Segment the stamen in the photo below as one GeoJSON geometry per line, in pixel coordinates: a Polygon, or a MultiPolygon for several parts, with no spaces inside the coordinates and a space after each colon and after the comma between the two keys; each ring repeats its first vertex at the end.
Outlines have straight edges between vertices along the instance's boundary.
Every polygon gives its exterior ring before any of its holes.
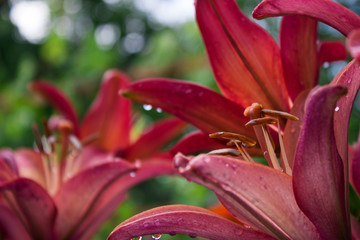
{"type": "Polygon", "coordinates": [[[230,148],[225,148],[223,149],[219,149],[208,152],[208,154],[219,155],[226,155],[239,156],[241,154],[238,150],[230,148]]]}
{"type": "Polygon", "coordinates": [[[271,117],[262,117],[264,118],[259,118],[253,119],[246,123],[245,125],[246,127],[258,125],[269,124],[273,124],[278,122],[278,119],[271,117]]]}
{"type": "Polygon", "coordinates": [[[300,119],[295,116],[289,113],[280,111],[273,110],[267,109],[263,109],[261,110],[264,114],[279,118],[281,117],[284,118],[291,120],[297,121],[300,119]]]}
{"type": "MultiPolygon", "coordinates": [[[[282,168],[280,166],[277,158],[271,143],[270,136],[266,130],[267,130],[264,125],[261,125],[262,131],[265,138],[266,146],[268,150],[267,154],[268,153],[270,157],[272,165],[275,169],[282,171],[282,168]]],[[[264,153],[265,155],[265,152],[264,153]]]]}
{"type": "Polygon", "coordinates": [[[36,123],[33,123],[32,126],[32,128],[35,140],[35,143],[39,151],[42,153],[44,152],[44,149],[42,144],[41,135],[40,131],[36,123]]]}
{"type": "Polygon", "coordinates": [[[281,160],[285,168],[285,172],[289,175],[292,176],[292,170],[289,164],[286,154],[280,129],[280,125],[279,120],[277,123],[279,131],[278,129],[278,132],[279,140],[281,156],[281,160]]]}

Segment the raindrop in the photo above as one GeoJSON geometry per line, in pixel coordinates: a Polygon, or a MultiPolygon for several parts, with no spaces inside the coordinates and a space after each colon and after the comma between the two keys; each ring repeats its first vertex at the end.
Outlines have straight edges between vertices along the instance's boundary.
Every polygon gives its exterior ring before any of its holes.
{"type": "Polygon", "coordinates": [[[330,65],[330,63],[328,62],[324,62],[323,65],[324,68],[328,68],[330,65]]]}
{"type": "Polygon", "coordinates": [[[335,109],[335,112],[339,111],[339,107],[338,105],[335,109]]]}
{"type": "Polygon", "coordinates": [[[183,225],[184,224],[184,220],[181,218],[180,217],[177,221],[178,225],[183,225]]]}
{"type": "Polygon", "coordinates": [[[159,227],[161,224],[158,219],[157,221],[156,219],[155,224],[155,226],[159,227]]]}
{"type": "Polygon", "coordinates": [[[160,108],[156,108],[156,111],[159,113],[163,112],[162,111],[162,109],[160,108]]]}
{"type": "Polygon", "coordinates": [[[176,234],[176,232],[169,232],[170,237],[171,236],[175,236],[176,234]]]}
{"type": "Polygon", "coordinates": [[[144,104],[143,107],[144,110],[149,111],[152,109],[152,105],[148,104],[144,104]]]}
{"type": "Polygon", "coordinates": [[[187,89],[185,92],[187,94],[189,94],[193,91],[191,89],[187,89]]]}
{"type": "Polygon", "coordinates": [[[243,234],[243,230],[242,229],[238,229],[237,231],[236,229],[236,235],[240,236],[241,235],[243,234]]]}
{"type": "Polygon", "coordinates": [[[140,237],[136,237],[129,239],[132,240],[142,240],[142,236],[138,236],[140,237]]]}
{"type": "Polygon", "coordinates": [[[130,175],[129,173],[130,177],[134,178],[136,176],[136,172],[130,172],[130,175]]]}
{"type": "Polygon", "coordinates": [[[188,237],[192,238],[196,238],[197,235],[194,233],[192,233],[188,235],[190,236],[188,237]]]}
{"type": "Polygon", "coordinates": [[[152,235],[152,239],[153,239],[157,240],[161,238],[162,234],[154,234],[152,235]]]}
{"type": "Polygon", "coordinates": [[[143,226],[144,228],[148,228],[150,225],[150,223],[146,221],[146,222],[143,223],[143,226]]]}

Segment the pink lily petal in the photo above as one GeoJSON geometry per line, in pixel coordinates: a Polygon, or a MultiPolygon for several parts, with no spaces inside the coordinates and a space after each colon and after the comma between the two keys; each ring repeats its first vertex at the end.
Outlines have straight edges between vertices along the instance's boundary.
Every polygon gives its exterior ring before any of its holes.
{"type": "Polygon", "coordinates": [[[188,235],[191,237],[200,237],[217,240],[230,239],[228,240],[255,239],[272,239],[271,237],[263,233],[249,229],[247,229],[208,210],[201,208],[192,206],[180,205],[171,205],[155,208],[141,213],[123,222],[115,228],[108,238],[108,240],[128,239],[144,235],[149,235],[161,233],[166,233],[171,235],[180,234],[188,235]]]}
{"type": "Polygon", "coordinates": [[[197,0],[195,4],[196,10],[196,19],[200,29],[209,57],[214,74],[218,84],[225,96],[244,107],[250,106],[253,102],[258,102],[262,104],[267,108],[287,111],[289,108],[287,91],[284,80],[279,49],[276,43],[273,39],[266,31],[250,20],[241,12],[235,1],[231,0],[226,1],[220,0],[197,0]]]}
{"type": "Polygon", "coordinates": [[[347,56],[346,49],[344,43],[339,41],[321,41],[319,47],[319,61],[320,65],[321,65],[326,62],[331,62],[341,60],[345,60],[347,56]]]}
{"type": "Polygon", "coordinates": [[[144,132],[135,143],[133,143],[130,147],[126,149],[125,156],[127,160],[143,159],[148,157],[154,153],[157,152],[168,143],[176,137],[180,135],[186,125],[182,120],[177,119],[169,118],[171,119],[166,119],[158,122],[152,125],[144,131],[144,132]]]}
{"type": "Polygon", "coordinates": [[[317,37],[317,21],[308,18],[295,16],[285,16],[282,20],[280,35],[281,56],[283,61],[283,65],[286,84],[290,97],[294,100],[300,92],[306,89],[311,89],[317,84],[318,80],[317,37]]]}
{"type": "Polygon", "coordinates": [[[46,184],[43,165],[40,153],[36,152],[31,149],[27,149],[23,148],[25,149],[20,149],[15,152],[14,151],[15,160],[18,167],[19,165],[19,176],[21,177],[28,178],[33,180],[45,188],[46,184]]]}
{"type": "Polygon", "coordinates": [[[11,150],[7,149],[1,149],[0,152],[0,184],[14,179],[18,177],[19,173],[18,174],[18,169],[13,152],[11,150]]]}
{"type": "Polygon", "coordinates": [[[170,150],[170,152],[174,155],[179,152],[180,152],[185,155],[186,155],[208,151],[224,148],[225,144],[220,142],[213,139],[211,139],[208,134],[203,133],[202,131],[196,130],[186,135],[177,142],[170,150]]]}
{"type": "Polygon", "coordinates": [[[346,43],[348,49],[352,57],[356,59],[358,61],[360,61],[360,28],[351,32],[348,37],[346,43]]]}
{"type": "Polygon", "coordinates": [[[290,166],[292,168],[298,140],[298,137],[300,133],[303,121],[304,111],[306,99],[308,95],[310,90],[307,90],[298,95],[299,96],[295,99],[294,104],[292,108],[290,113],[295,116],[299,118],[299,121],[288,121],[285,127],[284,133],[283,137],[284,147],[286,151],[286,155],[290,166]]]}
{"type": "Polygon", "coordinates": [[[260,164],[242,161],[232,157],[209,155],[200,155],[189,161],[183,155],[177,155],[175,159],[175,163],[179,168],[179,172],[189,180],[200,184],[212,190],[225,201],[224,205],[234,217],[238,218],[242,223],[245,218],[252,225],[273,236],[278,238],[301,239],[318,239],[319,237],[314,225],[305,216],[298,207],[292,192],[291,177],[279,171],[260,164]]]}
{"type": "Polygon", "coordinates": [[[64,183],[54,197],[56,204],[60,210],[55,223],[56,235],[62,239],[68,237],[72,232],[76,230],[81,221],[91,209],[93,205],[98,198],[106,189],[109,185],[121,177],[136,169],[131,164],[125,161],[118,159],[116,161],[102,164],[86,170],[78,174],[64,183]]]}
{"type": "Polygon", "coordinates": [[[250,129],[243,126],[248,120],[243,115],[244,108],[227,99],[214,91],[197,84],[181,81],[166,79],[149,79],[132,83],[123,93],[123,95],[133,100],[143,104],[150,104],[154,107],[159,107],[168,112],[192,124],[207,133],[212,133],[220,131],[226,131],[239,133],[251,137],[255,137],[254,132],[250,129]]]}
{"type": "Polygon", "coordinates": [[[358,194],[360,194],[360,141],[357,141],[359,142],[355,145],[354,152],[353,156],[349,158],[350,181],[358,194]]]}
{"type": "Polygon", "coordinates": [[[360,225],[358,221],[352,216],[350,216],[351,220],[351,225],[352,235],[352,239],[355,240],[360,240],[360,225]]]}
{"type": "Polygon", "coordinates": [[[73,123],[74,131],[74,133],[78,136],[79,132],[78,125],[77,116],[72,104],[68,97],[54,86],[47,82],[37,81],[29,84],[29,88],[33,91],[37,92],[65,117],[73,123]]]}
{"type": "Polygon", "coordinates": [[[52,239],[53,235],[52,228],[55,218],[57,210],[55,205],[52,199],[48,194],[45,189],[32,180],[24,178],[19,178],[15,180],[0,186],[0,192],[8,191],[12,193],[17,205],[23,214],[29,226],[28,230],[31,234],[34,239],[52,239]]]}
{"type": "Polygon", "coordinates": [[[81,126],[81,138],[84,139],[88,137],[90,138],[97,134],[99,136],[95,142],[95,145],[109,151],[113,151],[117,148],[126,148],[129,144],[130,128],[131,124],[130,109],[130,101],[119,95],[118,91],[126,87],[127,87],[130,81],[128,79],[124,74],[116,70],[109,70],[104,75],[100,89],[100,90],[95,100],[83,120],[81,126]]]}
{"type": "Polygon", "coordinates": [[[349,224],[345,209],[344,168],[341,158],[337,150],[333,126],[333,114],[336,102],[346,91],[343,87],[338,86],[317,87],[310,93],[305,106],[305,114],[302,129],[300,133],[293,168],[293,182],[295,198],[302,210],[314,224],[317,228],[323,239],[350,239],[349,224]]]}
{"type": "Polygon", "coordinates": [[[79,154],[75,159],[72,166],[71,167],[72,174],[74,175],[77,173],[96,166],[105,163],[113,162],[114,159],[113,154],[102,149],[95,147],[91,146],[87,146],[82,149],[79,153],[79,154]]]}
{"type": "Polygon", "coordinates": [[[346,36],[354,29],[360,28],[360,17],[350,10],[332,0],[314,0],[310,1],[306,0],[290,0],[286,1],[280,0],[263,0],[254,10],[252,14],[254,18],[259,19],[276,16],[297,15],[310,17],[316,19],[325,23],[333,27],[339,31],[346,36]]]}
{"type": "Polygon", "coordinates": [[[16,214],[15,214],[7,207],[1,204],[0,207],[0,233],[4,240],[5,239],[16,239],[27,240],[31,240],[31,238],[16,214]]]}

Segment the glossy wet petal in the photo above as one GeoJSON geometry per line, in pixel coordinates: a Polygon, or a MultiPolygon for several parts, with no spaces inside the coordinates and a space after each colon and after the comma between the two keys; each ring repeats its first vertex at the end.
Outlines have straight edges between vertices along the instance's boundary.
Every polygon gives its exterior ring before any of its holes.
{"type": "Polygon", "coordinates": [[[56,204],[60,210],[56,220],[56,235],[62,238],[68,237],[77,227],[80,222],[91,209],[94,203],[105,190],[108,186],[119,178],[130,172],[135,170],[134,166],[120,159],[113,162],[102,164],[84,171],[65,182],[54,197],[56,204]]]}
{"type": "Polygon", "coordinates": [[[37,81],[29,84],[29,88],[33,91],[34,91],[40,94],[46,100],[65,117],[73,123],[74,128],[74,132],[77,136],[79,134],[78,129],[78,125],[76,112],[71,102],[68,98],[67,96],[54,86],[47,82],[37,81]]]}
{"type": "Polygon", "coordinates": [[[155,123],[151,125],[146,129],[145,129],[143,133],[136,142],[131,145],[125,152],[125,158],[129,160],[142,159],[149,157],[153,154],[160,151],[165,145],[176,138],[183,130],[186,125],[186,123],[178,119],[169,118],[171,119],[166,119],[155,123]]]}
{"type": "Polygon", "coordinates": [[[55,205],[52,199],[46,191],[45,189],[35,182],[29,179],[19,178],[15,180],[0,186],[0,192],[4,193],[8,191],[13,195],[17,205],[23,214],[29,227],[29,231],[31,232],[31,236],[36,239],[51,239],[53,236],[52,228],[55,218],[57,210],[55,205]]]}
{"type": "Polygon", "coordinates": [[[99,92],[97,96],[84,118],[81,125],[81,139],[98,135],[94,145],[104,148],[105,150],[112,151],[118,148],[128,147],[129,141],[131,123],[130,110],[130,101],[118,94],[119,90],[125,88],[130,82],[124,74],[116,70],[109,70],[104,75],[99,92]]]}
{"type": "Polygon", "coordinates": [[[225,131],[234,132],[252,137],[256,136],[251,129],[244,127],[247,120],[243,115],[244,108],[227,99],[214,91],[197,84],[181,81],[166,79],[150,79],[135,82],[128,87],[123,93],[126,97],[143,104],[150,104],[154,107],[159,107],[168,112],[192,124],[207,133],[211,133],[221,131],[225,131]]]}
{"type": "Polygon", "coordinates": [[[12,212],[9,208],[4,205],[0,204],[0,226],[2,237],[5,239],[16,239],[27,240],[31,240],[31,238],[20,220],[14,212],[12,212]]]}
{"type": "Polygon", "coordinates": [[[353,58],[358,59],[356,60],[360,61],[360,28],[355,30],[350,33],[347,39],[347,47],[349,51],[353,58]]]}
{"type": "Polygon", "coordinates": [[[287,88],[292,99],[294,101],[298,94],[304,90],[313,88],[318,83],[318,63],[317,40],[317,21],[309,18],[294,16],[287,16],[282,19],[280,35],[280,40],[281,56],[283,61],[284,73],[287,88]]]}
{"type": "Polygon", "coordinates": [[[208,210],[193,206],[179,205],[171,205],[155,208],[139,214],[125,221],[115,228],[113,232],[109,236],[108,240],[127,239],[140,236],[160,233],[175,234],[183,234],[188,235],[191,237],[200,237],[217,240],[224,239],[229,239],[233,240],[238,239],[272,239],[271,237],[263,233],[245,228],[208,210]]]}
{"type": "Polygon", "coordinates": [[[263,0],[255,9],[253,12],[253,17],[257,19],[262,19],[268,17],[278,16],[295,15],[305,16],[313,18],[323,22],[333,27],[342,33],[346,36],[354,29],[360,28],[360,17],[350,10],[332,0],[314,0],[310,1],[306,0],[290,0],[286,1],[280,0],[263,0]]]}
{"type": "Polygon", "coordinates": [[[220,0],[197,0],[195,5],[196,9],[196,19],[205,43],[213,71],[220,88],[226,97],[239,104],[246,107],[254,102],[261,102],[266,108],[288,110],[288,97],[283,76],[280,53],[277,44],[267,32],[256,24],[248,19],[240,10],[235,1],[231,0],[226,1],[220,0]]]}
{"type": "Polygon", "coordinates": [[[200,184],[212,190],[223,199],[226,200],[225,206],[233,216],[237,217],[240,221],[245,223],[249,222],[257,228],[274,236],[281,239],[285,238],[302,239],[318,239],[318,234],[312,224],[301,211],[298,207],[292,192],[291,177],[279,171],[260,164],[242,161],[231,157],[208,155],[200,155],[192,159],[186,164],[186,159],[181,155],[177,155],[175,159],[176,165],[179,166],[179,172],[189,180],[200,184]]]}
{"type": "Polygon", "coordinates": [[[350,239],[348,216],[346,216],[344,178],[344,168],[342,160],[337,150],[333,126],[333,115],[337,100],[347,92],[342,86],[327,86],[325,87],[318,87],[311,92],[305,106],[305,112],[302,129],[299,136],[298,144],[295,156],[293,171],[293,182],[295,198],[303,212],[307,215],[317,228],[324,239],[350,239]]]}

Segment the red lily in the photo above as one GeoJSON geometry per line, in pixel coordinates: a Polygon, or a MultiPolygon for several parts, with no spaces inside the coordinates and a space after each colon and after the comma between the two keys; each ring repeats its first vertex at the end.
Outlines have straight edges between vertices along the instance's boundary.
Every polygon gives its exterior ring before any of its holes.
{"type": "Polygon", "coordinates": [[[13,239],[88,239],[113,212],[116,207],[124,200],[127,189],[144,180],[163,174],[170,174],[175,172],[172,162],[172,157],[168,154],[161,152],[161,148],[170,140],[182,131],[184,123],[176,119],[163,120],[151,126],[134,142],[130,141],[131,120],[130,109],[130,102],[118,94],[119,90],[128,85],[129,81],[125,75],[118,71],[112,70],[105,73],[99,94],[86,115],[81,125],[78,123],[76,114],[71,104],[63,94],[49,83],[41,82],[33,82],[29,88],[38,92],[43,96],[61,113],[62,117],[52,117],[45,128],[45,137],[38,136],[38,150],[20,149],[15,151],[5,150],[0,150],[0,232],[6,237],[13,239]],[[93,141],[83,147],[80,142],[93,141]]]}
{"type": "Polygon", "coordinates": [[[316,21],[307,18],[297,17],[285,17],[282,22],[280,36],[280,47],[266,31],[246,17],[239,9],[234,0],[197,0],[195,4],[196,10],[196,19],[202,35],[216,80],[224,96],[202,86],[186,82],[167,79],[150,79],[133,83],[124,91],[124,95],[138,102],[151,104],[175,115],[194,125],[206,134],[194,133],[175,149],[187,153],[188,149],[203,150],[202,148],[210,148],[214,144],[209,142],[206,135],[213,132],[224,131],[240,133],[252,137],[256,137],[252,129],[245,128],[244,124],[247,120],[242,114],[245,108],[254,102],[259,102],[266,108],[288,112],[293,107],[293,102],[301,91],[313,88],[318,83],[318,71],[322,63],[345,58],[345,50],[342,43],[336,42],[317,42],[316,21]]]}
{"type": "MultiPolygon", "coordinates": [[[[358,63],[353,61],[336,76],[331,86],[318,87],[311,91],[304,104],[295,103],[294,108],[305,113],[301,116],[302,126],[298,135],[292,142],[298,142],[297,147],[293,155],[292,176],[281,171],[257,163],[244,161],[232,157],[204,154],[194,157],[186,157],[181,154],[176,155],[175,162],[181,174],[189,180],[200,184],[214,191],[229,212],[243,224],[236,223],[214,214],[204,209],[180,205],[160,207],[137,215],[120,224],[110,235],[108,239],[127,239],[133,237],[158,233],[179,234],[185,234],[213,239],[348,239],[359,236],[359,223],[350,218],[348,207],[347,182],[344,176],[347,170],[344,164],[348,159],[342,158],[347,145],[347,134],[344,134],[344,129],[348,129],[348,123],[352,105],[360,84],[360,67],[358,63]],[[344,83],[349,88],[346,96],[338,99],[345,94],[344,83]]],[[[284,135],[292,135],[292,131],[285,131],[284,135]]],[[[281,151],[287,151],[286,147],[281,151]]]]}

